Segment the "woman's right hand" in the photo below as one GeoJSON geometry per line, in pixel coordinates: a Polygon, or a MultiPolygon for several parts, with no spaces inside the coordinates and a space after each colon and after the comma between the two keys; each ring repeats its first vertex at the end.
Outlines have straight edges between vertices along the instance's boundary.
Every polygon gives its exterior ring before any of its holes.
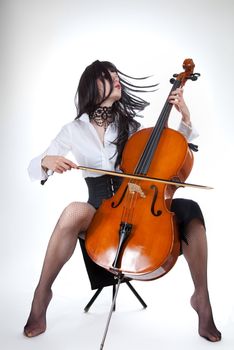
{"type": "Polygon", "coordinates": [[[71,168],[77,169],[78,167],[76,164],[62,156],[57,156],[47,155],[42,159],[41,164],[42,168],[46,171],[51,170],[54,172],[56,172],[61,174],[66,171],[69,170],[73,169],[71,168]]]}

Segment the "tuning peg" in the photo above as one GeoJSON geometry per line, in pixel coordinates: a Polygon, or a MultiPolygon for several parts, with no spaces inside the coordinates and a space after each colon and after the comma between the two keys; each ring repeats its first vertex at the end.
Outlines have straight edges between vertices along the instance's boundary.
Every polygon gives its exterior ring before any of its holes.
{"type": "Polygon", "coordinates": [[[196,81],[200,75],[200,73],[194,73],[192,74],[187,78],[193,81],[196,81]]]}
{"type": "MultiPolygon", "coordinates": [[[[196,81],[200,75],[200,73],[193,73],[188,77],[186,78],[189,79],[193,81],[196,81]]],[[[173,74],[173,78],[170,79],[170,83],[173,84],[174,84],[176,80],[175,78],[177,78],[179,74],[173,74]]]]}

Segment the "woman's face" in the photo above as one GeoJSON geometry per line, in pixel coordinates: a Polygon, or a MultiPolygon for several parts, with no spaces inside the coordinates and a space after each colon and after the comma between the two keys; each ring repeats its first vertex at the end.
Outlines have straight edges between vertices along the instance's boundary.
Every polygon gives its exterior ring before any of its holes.
{"type": "MultiPolygon", "coordinates": [[[[117,72],[113,72],[109,70],[109,72],[111,76],[113,84],[113,90],[110,95],[106,100],[101,103],[101,106],[111,106],[114,102],[119,100],[121,97],[121,86],[117,72]]],[[[103,99],[104,89],[103,83],[101,79],[97,79],[97,82],[99,94],[101,98],[102,99],[103,99]]],[[[105,94],[104,98],[109,95],[111,89],[110,84],[108,80],[104,78],[105,90],[105,94]]]]}

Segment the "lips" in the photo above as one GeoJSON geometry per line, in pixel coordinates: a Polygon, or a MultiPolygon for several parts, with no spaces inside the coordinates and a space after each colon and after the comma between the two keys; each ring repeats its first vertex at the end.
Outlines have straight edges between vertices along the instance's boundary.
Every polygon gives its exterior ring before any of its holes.
{"type": "Polygon", "coordinates": [[[121,89],[121,85],[118,83],[114,85],[115,88],[120,89],[121,89]]]}

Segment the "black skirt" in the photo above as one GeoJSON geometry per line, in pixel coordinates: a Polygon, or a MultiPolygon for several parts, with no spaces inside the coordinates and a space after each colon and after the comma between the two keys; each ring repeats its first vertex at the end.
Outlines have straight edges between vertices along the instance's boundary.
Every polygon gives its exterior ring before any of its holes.
{"type": "MultiPolygon", "coordinates": [[[[89,197],[88,201],[94,208],[98,209],[104,199],[111,198],[120,186],[122,182],[122,178],[106,175],[94,178],[85,178],[88,187],[89,197]]],[[[177,220],[180,237],[180,239],[184,241],[188,244],[186,237],[186,228],[189,222],[194,219],[199,219],[205,227],[205,224],[202,212],[199,206],[195,201],[187,199],[177,198],[172,200],[171,211],[175,213],[177,220]]],[[[95,289],[109,285],[113,285],[115,282],[113,275],[104,269],[94,263],[89,257],[86,251],[84,241],[80,239],[81,248],[89,277],[92,289],[95,289]]]]}

